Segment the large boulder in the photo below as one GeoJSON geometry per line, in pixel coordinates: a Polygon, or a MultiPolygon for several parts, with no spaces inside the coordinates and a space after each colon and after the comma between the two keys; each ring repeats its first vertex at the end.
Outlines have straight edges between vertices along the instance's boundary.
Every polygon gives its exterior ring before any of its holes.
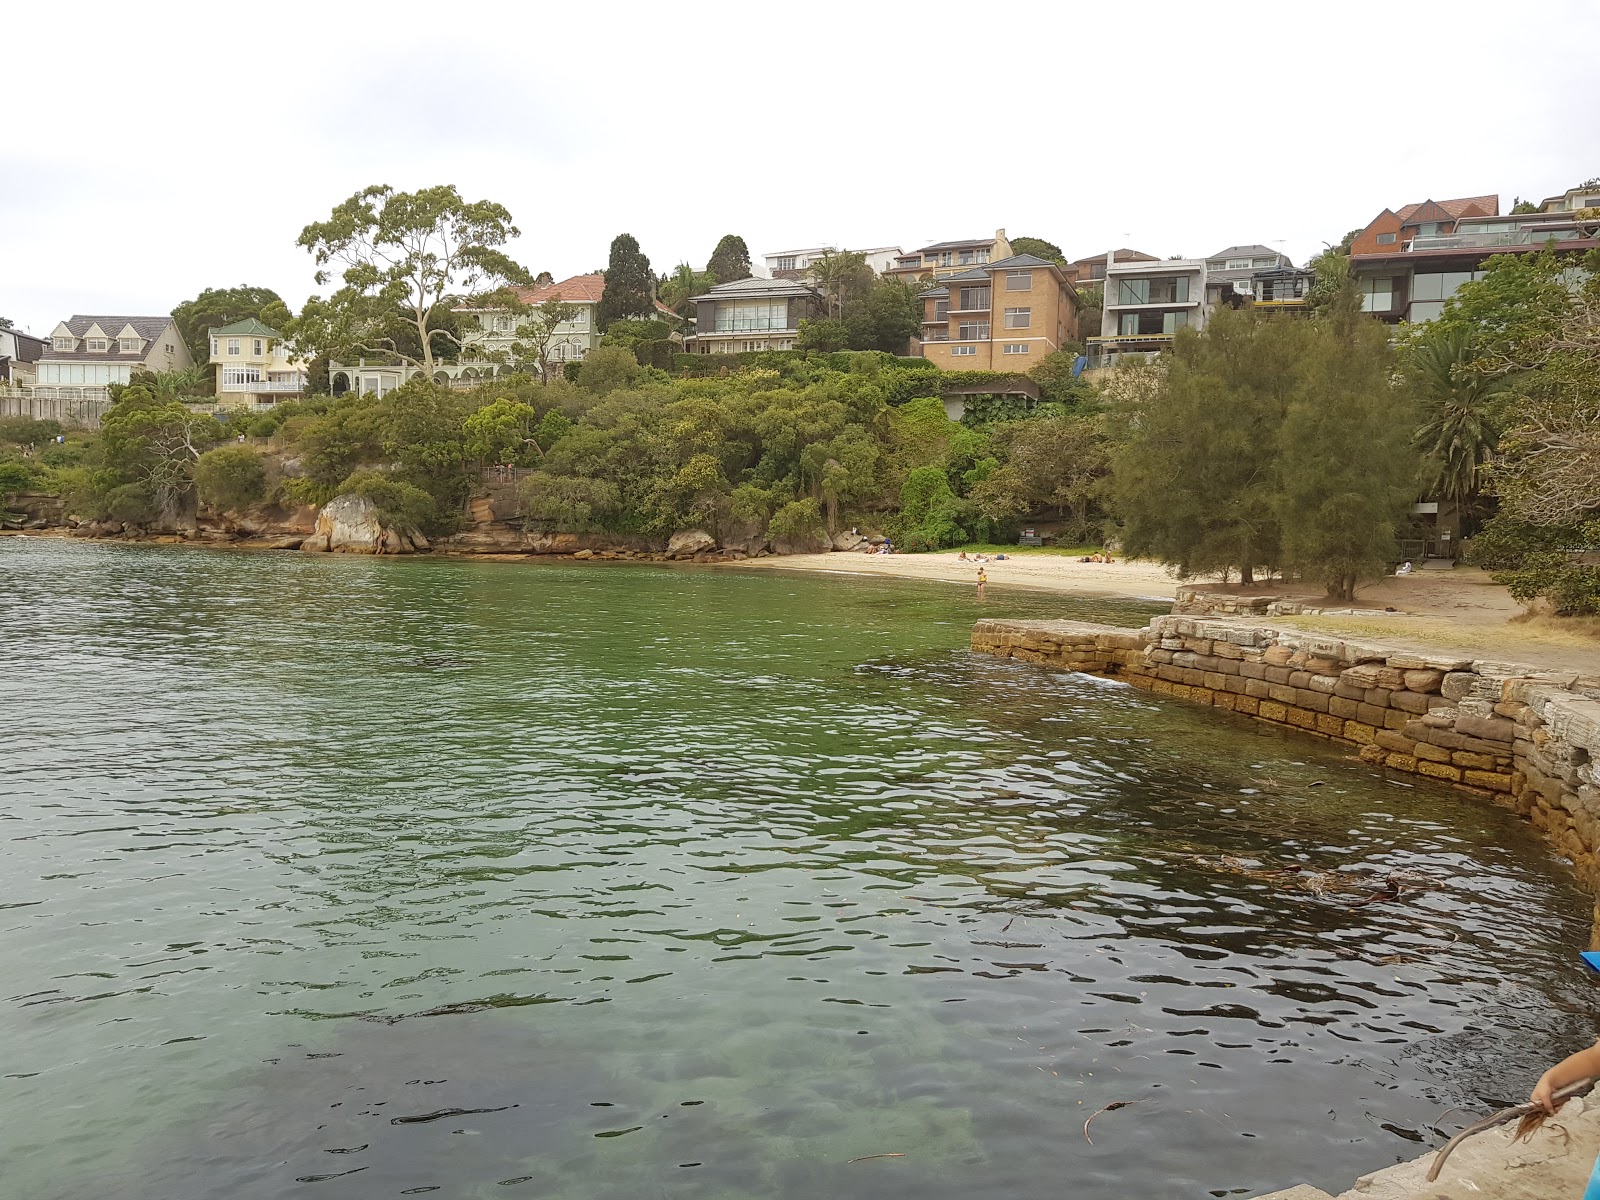
{"type": "Polygon", "coordinates": [[[868,544],[867,537],[857,532],[845,531],[835,535],[832,540],[832,549],[837,552],[848,552],[858,550],[868,544]]]}
{"type": "Polygon", "coordinates": [[[774,553],[782,555],[827,553],[833,550],[833,540],[824,529],[819,528],[811,531],[800,531],[784,536],[772,537],[771,546],[774,553]]]}
{"type": "Polygon", "coordinates": [[[716,538],[703,529],[689,529],[675,532],[669,540],[666,553],[670,558],[692,558],[697,554],[715,550],[718,545],[716,538]]]}
{"type": "MultiPolygon", "coordinates": [[[[411,553],[417,547],[409,531],[390,528],[383,524],[376,505],[364,496],[348,494],[336,497],[318,512],[311,532],[300,545],[301,551],[372,554],[390,554],[411,553]]],[[[426,541],[422,540],[421,547],[426,547],[426,541]]]]}

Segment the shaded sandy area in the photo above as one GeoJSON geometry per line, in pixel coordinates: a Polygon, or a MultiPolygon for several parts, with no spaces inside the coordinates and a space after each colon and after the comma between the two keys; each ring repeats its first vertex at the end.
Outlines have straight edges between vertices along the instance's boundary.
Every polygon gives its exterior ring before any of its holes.
{"type": "MultiPolygon", "coordinates": [[[[1525,616],[1523,608],[1481,570],[1459,566],[1455,570],[1389,577],[1358,592],[1358,615],[1273,618],[1276,623],[1439,652],[1444,650],[1463,658],[1499,660],[1600,673],[1600,622],[1525,616]]],[[[1158,564],[1140,561],[1092,564],[1061,555],[1023,554],[984,564],[991,596],[1010,587],[1070,594],[1172,600],[1180,583],[1158,564]]],[[[956,551],[935,553],[879,556],[845,553],[768,557],[739,564],[733,569],[772,569],[888,576],[936,581],[974,589],[978,564],[959,561],[956,551]]],[[[1343,607],[1300,588],[1215,585],[1213,590],[1301,598],[1312,604],[1343,607]]]]}

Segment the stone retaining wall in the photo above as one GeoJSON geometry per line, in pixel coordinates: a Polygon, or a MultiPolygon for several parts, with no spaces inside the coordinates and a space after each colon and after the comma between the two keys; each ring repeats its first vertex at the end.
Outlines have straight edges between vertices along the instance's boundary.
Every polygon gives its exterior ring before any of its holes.
{"type": "Polygon", "coordinates": [[[1474,661],[1345,640],[1238,619],[1170,615],[1139,631],[1068,621],[978,621],[972,635],[973,650],[1056,668],[1116,677],[1134,686],[1247,715],[1261,721],[1358,747],[1361,758],[1387,769],[1428,777],[1521,812],[1575,863],[1583,887],[1600,895],[1600,784],[1592,756],[1600,752],[1600,678],[1497,662],[1474,661]]]}

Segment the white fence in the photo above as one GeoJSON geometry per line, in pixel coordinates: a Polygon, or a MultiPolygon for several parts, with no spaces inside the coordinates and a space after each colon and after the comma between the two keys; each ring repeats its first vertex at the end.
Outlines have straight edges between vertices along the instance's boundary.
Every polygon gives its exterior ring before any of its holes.
{"type": "Polygon", "coordinates": [[[51,387],[0,388],[0,417],[26,417],[43,420],[54,420],[65,426],[97,428],[101,418],[113,405],[105,387],[51,387]]]}

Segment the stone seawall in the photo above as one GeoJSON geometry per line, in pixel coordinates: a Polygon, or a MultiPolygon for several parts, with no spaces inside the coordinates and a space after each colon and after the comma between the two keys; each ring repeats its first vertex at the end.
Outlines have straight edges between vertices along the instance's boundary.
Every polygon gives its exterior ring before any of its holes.
{"type": "Polygon", "coordinates": [[[1170,615],[1137,630],[1065,621],[979,620],[972,633],[973,650],[1051,667],[1119,678],[1134,686],[1246,715],[1254,719],[1357,747],[1362,759],[1389,770],[1424,776],[1521,812],[1574,862],[1582,886],[1600,895],[1600,783],[1593,756],[1600,752],[1600,678],[1499,662],[1459,659],[1276,627],[1253,620],[1170,615]]]}

